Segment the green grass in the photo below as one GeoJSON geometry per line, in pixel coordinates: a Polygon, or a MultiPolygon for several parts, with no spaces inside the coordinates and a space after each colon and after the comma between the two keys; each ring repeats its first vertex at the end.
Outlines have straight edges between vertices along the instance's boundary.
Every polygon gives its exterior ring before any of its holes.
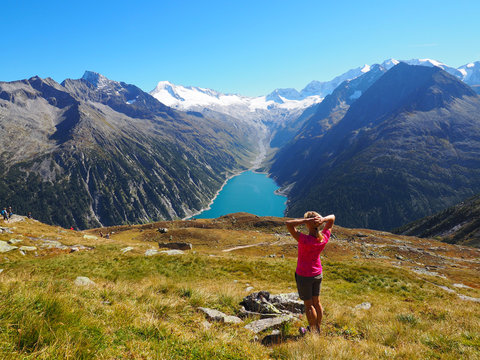
{"type": "Polygon", "coordinates": [[[160,256],[146,257],[141,253],[119,253],[124,244],[100,244],[92,251],[41,257],[20,257],[0,264],[4,271],[0,276],[0,358],[13,359],[216,359],[316,359],[320,358],[343,359],[439,359],[480,358],[479,305],[464,302],[404,270],[379,263],[324,260],[324,279],[321,298],[325,311],[321,337],[308,336],[301,339],[293,339],[300,323],[286,324],[281,330],[287,341],[279,345],[267,347],[253,341],[254,335],[239,325],[214,323],[208,332],[202,326],[205,317],[195,309],[200,306],[215,308],[231,315],[235,314],[245,293],[246,284],[275,293],[295,291],[294,272],[296,259],[253,257],[228,255],[212,257],[201,253],[178,256],[160,256]],[[73,284],[76,276],[88,276],[97,286],[78,287],[73,284]],[[353,309],[365,300],[372,303],[371,310],[353,309]]]}

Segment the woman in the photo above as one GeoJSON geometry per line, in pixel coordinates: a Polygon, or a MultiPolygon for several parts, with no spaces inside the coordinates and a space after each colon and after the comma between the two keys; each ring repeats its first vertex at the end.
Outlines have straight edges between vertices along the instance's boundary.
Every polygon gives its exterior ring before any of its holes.
{"type": "MultiPolygon", "coordinates": [[[[323,217],[315,211],[310,211],[305,214],[303,219],[295,219],[286,221],[286,226],[290,233],[298,242],[298,257],[295,275],[299,297],[304,301],[306,314],[309,324],[308,330],[319,333],[323,314],[323,309],[319,300],[320,288],[323,276],[320,255],[328,242],[331,234],[331,229],[335,220],[334,214],[323,217]],[[305,224],[310,234],[306,235],[297,231],[296,227],[305,224]],[[324,224],[323,229],[319,232],[319,227],[324,224]]],[[[301,333],[305,333],[306,329],[300,328],[301,333]]]]}

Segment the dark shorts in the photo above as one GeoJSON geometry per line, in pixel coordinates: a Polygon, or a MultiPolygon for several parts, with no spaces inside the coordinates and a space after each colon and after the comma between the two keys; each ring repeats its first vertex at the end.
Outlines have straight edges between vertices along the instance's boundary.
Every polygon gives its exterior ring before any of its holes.
{"type": "Polygon", "coordinates": [[[305,300],[311,300],[313,296],[319,296],[320,292],[321,283],[323,278],[323,274],[318,275],[313,277],[307,277],[301,276],[295,273],[295,278],[300,299],[305,300]]]}

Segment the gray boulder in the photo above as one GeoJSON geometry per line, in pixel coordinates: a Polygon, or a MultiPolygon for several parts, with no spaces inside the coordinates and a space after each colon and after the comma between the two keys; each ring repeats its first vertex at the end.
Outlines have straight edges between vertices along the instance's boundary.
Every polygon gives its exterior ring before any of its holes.
{"type": "Polygon", "coordinates": [[[203,307],[199,307],[198,310],[202,311],[207,317],[208,319],[212,321],[216,321],[226,323],[231,323],[235,324],[243,322],[241,319],[235,316],[231,316],[224,314],[224,313],[214,309],[205,308],[203,307]]]}
{"type": "Polygon", "coordinates": [[[287,313],[300,314],[304,312],[304,305],[303,301],[298,300],[298,294],[294,293],[273,295],[266,291],[261,291],[250,294],[244,298],[240,304],[248,311],[266,314],[278,314],[278,315],[287,313]]]}
{"type": "Polygon", "coordinates": [[[270,298],[270,302],[275,305],[276,309],[288,311],[292,313],[299,314],[303,313],[305,309],[303,301],[299,300],[298,293],[289,293],[285,294],[271,295],[270,298]]]}
{"type": "Polygon", "coordinates": [[[0,227],[0,233],[11,233],[9,234],[13,233],[12,230],[7,227],[0,227]]]}
{"type": "Polygon", "coordinates": [[[166,228],[159,228],[156,230],[160,233],[165,234],[163,233],[168,233],[168,229],[166,228]]]}

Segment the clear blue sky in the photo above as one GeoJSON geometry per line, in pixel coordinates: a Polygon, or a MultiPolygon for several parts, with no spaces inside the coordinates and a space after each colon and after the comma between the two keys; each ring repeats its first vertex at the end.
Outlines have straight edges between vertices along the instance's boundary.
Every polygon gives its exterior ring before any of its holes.
{"type": "Polygon", "coordinates": [[[325,0],[303,1],[273,1],[251,0],[193,1],[169,0],[142,1],[64,0],[0,0],[0,81],[11,81],[35,76],[50,77],[60,82],[67,78],[80,78],[85,70],[100,72],[111,79],[134,84],[146,91],[151,91],[159,80],[168,80],[176,84],[206,87],[221,91],[249,95],[264,95],[278,87],[292,87],[300,89],[312,80],[326,81],[350,69],[365,64],[377,63],[391,57],[399,59],[432,58],[456,67],[480,59],[480,0],[444,1],[440,0],[360,1],[325,0]]]}

